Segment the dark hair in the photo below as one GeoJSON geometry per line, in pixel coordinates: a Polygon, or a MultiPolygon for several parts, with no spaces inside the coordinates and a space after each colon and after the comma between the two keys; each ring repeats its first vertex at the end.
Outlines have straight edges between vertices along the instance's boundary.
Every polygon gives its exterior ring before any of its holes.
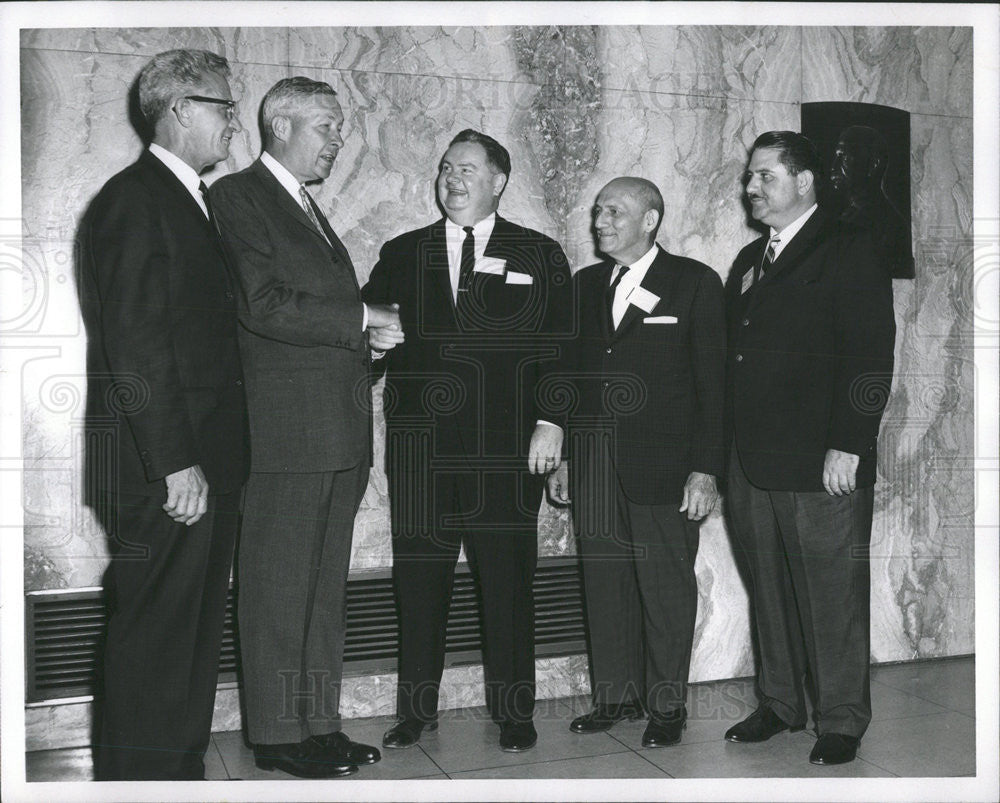
{"type": "Polygon", "coordinates": [[[779,162],[784,165],[790,175],[796,175],[805,170],[812,172],[814,179],[814,184],[819,185],[822,175],[822,162],[817,150],[811,141],[800,133],[789,131],[769,131],[758,136],[751,147],[751,154],[758,149],[773,149],[779,151],[779,162]]]}
{"type": "Polygon", "coordinates": [[[509,178],[511,170],[511,164],[510,155],[506,148],[493,138],[481,132],[471,129],[465,129],[457,134],[449,144],[449,147],[459,143],[468,142],[476,143],[482,146],[486,152],[487,162],[496,172],[502,173],[505,177],[509,178]]]}

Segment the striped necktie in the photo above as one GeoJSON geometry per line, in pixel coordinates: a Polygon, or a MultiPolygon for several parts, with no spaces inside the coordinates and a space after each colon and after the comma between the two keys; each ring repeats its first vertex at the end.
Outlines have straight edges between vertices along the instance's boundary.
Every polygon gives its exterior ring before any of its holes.
{"type": "Polygon", "coordinates": [[[299,192],[303,210],[316,229],[332,248],[332,245],[323,228],[313,207],[312,201],[304,185],[300,185],[299,192]]]}
{"type": "Polygon", "coordinates": [[[772,264],[775,258],[776,247],[780,242],[780,238],[776,235],[770,239],[770,240],[760,267],[760,277],[764,276],[767,270],[772,264]]]}

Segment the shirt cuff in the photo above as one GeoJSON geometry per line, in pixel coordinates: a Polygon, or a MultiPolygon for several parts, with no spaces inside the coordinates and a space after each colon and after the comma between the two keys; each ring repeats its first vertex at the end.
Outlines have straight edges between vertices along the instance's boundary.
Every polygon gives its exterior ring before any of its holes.
{"type": "Polygon", "coordinates": [[[362,327],[362,331],[366,330],[368,326],[369,310],[367,305],[362,301],[363,310],[362,327]]]}
{"type": "Polygon", "coordinates": [[[556,424],[540,419],[536,420],[536,425],[543,425],[556,428],[562,432],[562,427],[556,424]]]}

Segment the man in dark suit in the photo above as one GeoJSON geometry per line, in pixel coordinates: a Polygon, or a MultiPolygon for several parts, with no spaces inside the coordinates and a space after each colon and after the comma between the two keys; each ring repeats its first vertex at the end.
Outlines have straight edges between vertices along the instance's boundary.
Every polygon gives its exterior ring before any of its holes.
{"type": "Polygon", "coordinates": [[[349,254],[303,185],[327,178],[341,145],[343,114],[333,89],[325,83],[298,76],[280,81],[266,93],[262,106],[264,152],[249,168],[219,180],[212,188],[212,198],[240,285],[240,346],[246,373],[252,449],[251,473],[245,492],[238,561],[240,635],[248,730],[258,768],[281,770],[305,778],[349,775],[380,758],[378,749],[351,741],[341,730],[339,708],[346,619],[346,590],[354,520],[370,474],[372,428],[368,395],[370,352],[365,331],[371,326],[373,343],[387,350],[397,341],[376,329],[395,325],[394,336],[401,338],[394,309],[363,305],[349,254]]]}
{"type": "Polygon", "coordinates": [[[437,195],[446,218],[385,243],[363,294],[369,302],[398,303],[407,341],[380,362],[386,370],[387,469],[390,485],[394,571],[400,618],[398,723],[384,735],[383,746],[405,749],[418,741],[424,728],[436,728],[438,690],[444,664],[446,625],[455,566],[461,543],[481,588],[487,704],[501,730],[500,745],[506,752],[530,749],[538,739],[532,722],[534,703],[534,612],[532,583],[537,560],[537,514],[544,486],[541,475],[560,457],[562,430],[540,420],[535,386],[558,353],[558,336],[567,329],[569,277],[567,258],[555,240],[506,220],[495,213],[511,170],[509,153],[494,138],[469,129],[454,138],[439,165],[437,195]]]}
{"type": "Polygon", "coordinates": [[[594,224],[604,261],[579,271],[574,277],[579,332],[562,368],[578,402],[568,422],[570,473],[564,463],[549,478],[550,497],[560,503],[572,502],[581,553],[592,659],[593,711],[572,721],[570,729],[578,733],[604,732],[620,720],[650,714],[642,746],[661,747],[679,742],[686,719],[686,689],[697,607],[697,585],[694,568],[701,521],[714,509],[718,497],[716,481],[723,468],[722,420],[725,350],[723,288],[719,276],[703,263],[669,254],[654,243],[665,209],[660,191],[646,179],[621,176],[602,188],[594,208],[594,224]]]}
{"type": "Polygon", "coordinates": [[[228,156],[231,137],[240,131],[228,82],[229,68],[226,59],[202,50],[174,50],[157,55],[139,72],[139,107],[152,132],[152,142],[135,163],[107,181],[87,212],[80,229],[80,295],[88,336],[88,486],[97,495],[90,500],[109,535],[112,557],[104,582],[109,614],[104,665],[103,704],[95,748],[95,776],[98,780],[201,779],[210,735],[227,592],[237,522],[238,492],[246,477],[248,458],[246,408],[237,343],[234,295],[198,173],[228,156]],[[99,446],[110,431],[109,449],[99,446]]]}
{"type": "Polygon", "coordinates": [[[727,377],[727,423],[731,444],[727,497],[733,538],[748,574],[759,647],[759,709],[725,734],[731,742],[760,742],[785,729],[802,729],[807,718],[802,679],[807,671],[815,690],[817,741],[809,760],[816,764],[851,762],[871,717],[869,685],[869,550],[879,422],[890,390],[895,333],[891,282],[868,233],[843,228],[816,206],[816,184],[822,165],[813,145],[799,133],[781,131],[764,133],[754,142],[745,180],[753,217],[771,231],[743,249],[736,258],[727,283],[729,350],[727,377]]]}

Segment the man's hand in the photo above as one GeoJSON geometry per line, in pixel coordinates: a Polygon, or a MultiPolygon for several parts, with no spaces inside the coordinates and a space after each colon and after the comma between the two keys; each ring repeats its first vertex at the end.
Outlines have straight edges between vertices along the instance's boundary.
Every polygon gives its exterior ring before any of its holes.
{"type": "Polygon", "coordinates": [[[856,474],[860,459],[858,455],[833,449],[827,449],[825,457],[823,471],[823,485],[828,494],[836,496],[843,496],[852,493],[856,488],[856,474]]]}
{"type": "Polygon", "coordinates": [[[700,521],[712,512],[718,501],[718,494],[715,476],[698,472],[691,472],[688,477],[684,488],[682,502],[678,512],[687,512],[688,519],[694,521],[700,521]]]}
{"type": "Polygon", "coordinates": [[[568,484],[568,463],[563,463],[549,475],[547,481],[547,486],[549,498],[553,504],[562,505],[566,505],[570,503],[569,489],[568,484]]]}
{"type": "Polygon", "coordinates": [[[207,510],[208,483],[202,470],[198,464],[165,476],[167,499],[163,508],[172,519],[190,526],[197,522],[207,510]]]}
{"type": "Polygon", "coordinates": [[[405,336],[401,328],[395,325],[391,325],[386,327],[373,327],[369,326],[368,331],[370,347],[377,351],[385,352],[404,342],[405,336]]]}
{"type": "Polygon", "coordinates": [[[530,441],[528,461],[529,471],[534,474],[546,474],[560,467],[563,435],[562,429],[557,426],[538,423],[535,428],[530,441]]]}
{"type": "Polygon", "coordinates": [[[368,314],[367,324],[369,329],[388,327],[394,326],[401,331],[402,329],[398,312],[399,306],[397,302],[390,305],[376,304],[367,304],[368,314]]]}

